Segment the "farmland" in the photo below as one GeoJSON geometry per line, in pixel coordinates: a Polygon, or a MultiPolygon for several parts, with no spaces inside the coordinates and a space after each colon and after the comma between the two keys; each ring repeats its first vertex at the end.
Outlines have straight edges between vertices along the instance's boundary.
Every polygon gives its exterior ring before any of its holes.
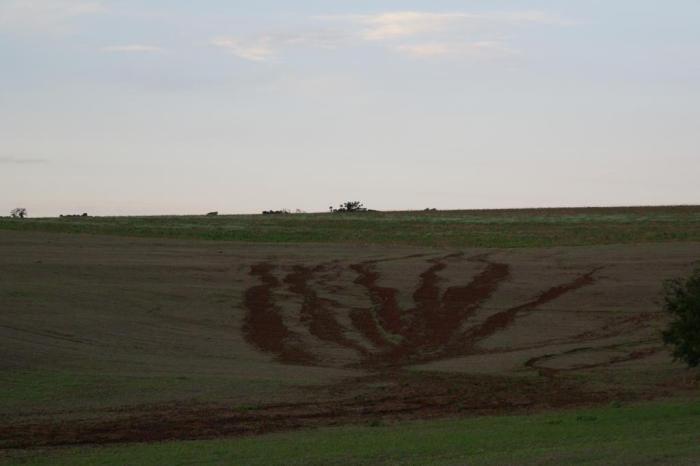
{"type": "Polygon", "coordinates": [[[7,462],[89,464],[157,463],[157,459],[199,454],[203,464],[260,458],[282,465],[296,442],[318,445],[316,464],[398,463],[419,464],[427,457],[416,437],[450,431],[443,444],[447,455],[435,464],[485,463],[561,461],[567,451],[580,460],[599,436],[619,435],[619,444],[608,444],[599,465],[618,455],[642,455],[641,441],[677,446],[664,452],[682,465],[700,457],[689,438],[697,411],[697,375],[672,360],[658,337],[667,320],[659,305],[662,280],[687,274],[700,259],[700,207],[670,208],[568,209],[509,211],[416,212],[263,216],[83,218],[0,220],[0,447],[7,462]],[[350,438],[376,438],[401,447],[382,453],[374,444],[351,455],[337,453],[354,447],[350,438]],[[533,452],[507,439],[531,423],[533,452]],[[481,455],[457,447],[463,436],[486,448],[481,455]],[[655,424],[664,418],[669,430],[661,433],[648,426],[635,438],[635,426],[655,424]],[[482,428],[495,434],[489,441],[479,433],[482,428]]]}
{"type": "Polygon", "coordinates": [[[696,206],[667,207],[595,208],[445,211],[372,212],[347,214],[231,215],[207,216],[95,217],[31,218],[20,222],[0,217],[0,230],[36,231],[99,234],[161,238],[223,240],[230,241],[289,243],[312,243],[327,242],[387,244],[447,247],[543,247],[671,241],[700,241],[700,207],[696,206]]]}

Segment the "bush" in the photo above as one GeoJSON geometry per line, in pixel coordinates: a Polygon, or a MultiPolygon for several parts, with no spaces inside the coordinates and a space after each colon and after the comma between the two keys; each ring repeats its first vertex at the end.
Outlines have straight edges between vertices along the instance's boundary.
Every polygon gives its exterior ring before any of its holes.
{"type": "Polygon", "coordinates": [[[26,217],[27,215],[27,209],[25,208],[14,208],[10,213],[12,218],[18,218],[22,219],[26,217]]]}
{"type": "Polygon", "coordinates": [[[287,209],[284,209],[280,210],[267,210],[262,212],[263,215],[285,215],[290,214],[290,211],[287,209]]]}
{"type": "Polygon", "coordinates": [[[367,210],[360,201],[347,201],[339,206],[336,210],[331,206],[329,211],[336,213],[345,213],[362,212],[366,212],[367,210]]]}
{"type": "Polygon", "coordinates": [[[665,344],[674,346],[673,353],[674,359],[683,361],[690,367],[697,367],[700,363],[700,267],[697,267],[688,279],[674,279],[664,282],[664,309],[674,317],[669,326],[663,333],[663,340],[665,344]]]}

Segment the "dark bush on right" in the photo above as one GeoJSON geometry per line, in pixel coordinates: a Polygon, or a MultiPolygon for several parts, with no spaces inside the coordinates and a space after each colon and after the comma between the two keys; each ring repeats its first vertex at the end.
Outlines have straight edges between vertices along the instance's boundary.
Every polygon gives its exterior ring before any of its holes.
{"type": "Polygon", "coordinates": [[[690,367],[697,367],[700,363],[700,267],[697,267],[688,279],[674,279],[664,282],[664,309],[674,317],[669,326],[663,333],[663,342],[673,347],[673,359],[684,361],[690,367]]]}

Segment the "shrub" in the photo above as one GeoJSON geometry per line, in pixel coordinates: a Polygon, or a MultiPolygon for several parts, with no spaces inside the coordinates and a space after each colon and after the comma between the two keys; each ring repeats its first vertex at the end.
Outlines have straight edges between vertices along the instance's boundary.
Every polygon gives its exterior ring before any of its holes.
{"type": "Polygon", "coordinates": [[[10,211],[10,213],[12,218],[18,218],[22,219],[26,217],[27,215],[27,209],[25,208],[16,208],[10,211]]]}
{"type": "Polygon", "coordinates": [[[367,210],[360,201],[347,201],[340,205],[337,209],[333,209],[333,207],[330,207],[331,212],[338,213],[366,212],[367,210]]]}
{"type": "Polygon", "coordinates": [[[671,314],[673,318],[668,327],[663,333],[663,340],[665,344],[673,346],[673,359],[684,361],[690,367],[697,367],[700,363],[700,266],[694,270],[689,278],[667,280],[664,284],[664,309],[671,314]]]}
{"type": "Polygon", "coordinates": [[[283,215],[290,214],[290,211],[287,209],[284,209],[280,210],[267,210],[262,212],[263,215],[283,215]]]}

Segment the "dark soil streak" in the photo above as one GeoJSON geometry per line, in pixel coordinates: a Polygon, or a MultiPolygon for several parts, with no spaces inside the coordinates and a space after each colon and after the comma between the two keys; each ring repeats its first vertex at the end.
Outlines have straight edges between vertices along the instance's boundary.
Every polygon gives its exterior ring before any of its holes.
{"type": "MultiPolygon", "coordinates": [[[[414,302],[416,306],[416,310],[434,310],[440,307],[440,289],[438,285],[440,279],[436,273],[446,268],[446,264],[438,260],[432,260],[433,264],[424,272],[420,274],[421,281],[420,285],[414,292],[412,296],[414,302]]],[[[429,317],[424,313],[420,313],[415,317],[429,317]]]]}
{"type": "Polygon", "coordinates": [[[378,286],[377,282],[379,278],[379,273],[375,271],[371,265],[366,263],[362,263],[349,266],[359,275],[355,282],[368,290],[370,298],[374,305],[377,318],[382,329],[389,333],[400,335],[403,327],[400,310],[396,298],[397,290],[393,288],[378,286]]]}
{"type": "Polygon", "coordinates": [[[437,375],[422,374],[418,377],[405,374],[384,374],[370,377],[345,381],[332,388],[333,392],[321,391],[314,396],[319,398],[315,403],[302,402],[264,405],[243,410],[224,405],[176,404],[153,407],[141,407],[116,419],[92,420],[48,421],[6,425],[0,425],[0,450],[32,447],[203,439],[255,435],[274,431],[368,422],[383,419],[390,421],[472,415],[527,412],[552,408],[596,404],[625,396],[619,393],[589,391],[571,381],[539,378],[520,379],[516,382],[506,377],[437,375]],[[371,388],[381,381],[386,389],[371,388]],[[330,392],[334,399],[327,399],[330,392]]]}
{"type": "Polygon", "coordinates": [[[378,348],[385,348],[391,345],[380,329],[371,310],[356,308],[351,311],[349,315],[354,327],[371,343],[378,348]]]}
{"type": "Polygon", "coordinates": [[[274,353],[281,362],[290,363],[300,363],[307,364],[315,362],[316,358],[293,342],[297,337],[285,325],[277,307],[272,300],[272,291],[280,286],[280,282],[271,272],[275,267],[269,264],[263,263],[250,266],[250,275],[257,277],[261,280],[262,284],[250,288],[245,292],[244,304],[248,311],[244,320],[243,331],[247,341],[263,351],[274,353]]]}
{"type": "Polygon", "coordinates": [[[301,320],[308,325],[310,333],[321,340],[331,342],[344,347],[350,348],[362,354],[367,354],[366,349],[346,337],[343,328],[334,317],[332,309],[342,307],[337,302],[319,297],[315,291],[308,285],[315,272],[323,271],[323,265],[312,268],[298,265],[285,277],[284,282],[288,284],[290,291],[301,296],[303,301],[300,311],[301,320]]]}
{"type": "Polygon", "coordinates": [[[491,263],[481,256],[470,259],[486,263],[486,268],[480,273],[466,286],[457,286],[448,288],[443,297],[440,297],[439,279],[438,272],[446,268],[445,260],[455,257],[461,257],[461,254],[453,254],[439,259],[431,260],[432,265],[420,275],[421,283],[414,293],[413,298],[416,307],[406,312],[410,319],[401,331],[403,341],[387,352],[372,356],[366,363],[367,367],[397,366],[419,362],[425,362],[445,357],[452,354],[448,344],[455,339],[464,320],[492,295],[500,283],[509,277],[509,268],[507,264],[491,263]]]}
{"type": "Polygon", "coordinates": [[[467,342],[471,343],[472,345],[478,341],[490,336],[510,325],[520,313],[532,310],[537,307],[552,301],[567,293],[571,292],[594,283],[593,275],[601,268],[596,268],[591,271],[566,284],[556,286],[544,291],[535,299],[529,302],[497,313],[491,316],[482,324],[468,331],[465,335],[467,342]]]}
{"type": "Polygon", "coordinates": [[[503,281],[507,280],[510,275],[509,265],[501,263],[494,263],[483,261],[487,264],[485,269],[474,278],[469,285],[461,287],[451,287],[446,290],[442,300],[442,306],[444,317],[438,321],[432,333],[432,344],[440,343],[447,344],[455,335],[464,321],[478,309],[485,301],[489,299],[503,281]]]}
{"type": "MultiPolygon", "coordinates": [[[[380,352],[371,352],[345,336],[345,330],[333,316],[333,311],[343,306],[332,300],[320,298],[308,283],[316,272],[323,272],[323,266],[312,268],[297,264],[284,280],[292,292],[302,297],[303,301],[300,311],[301,321],[307,325],[311,334],[319,339],[355,350],[363,356],[363,361],[352,366],[376,371],[394,367],[483,352],[475,348],[478,342],[508,327],[522,313],[530,311],[565,294],[594,283],[594,275],[600,268],[593,269],[570,282],[547,289],[531,301],[494,314],[481,323],[462,332],[463,325],[511,274],[508,264],[490,262],[484,254],[469,259],[486,265],[466,286],[450,286],[441,297],[438,273],[447,267],[445,261],[462,255],[454,254],[428,261],[430,265],[420,276],[421,282],[413,294],[414,308],[403,312],[397,302],[397,289],[377,285],[380,276],[371,261],[354,264],[349,267],[358,274],[354,282],[366,289],[374,306],[370,309],[354,308],[348,313],[352,324],[380,352]]],[[[251,267],[251,274],[260,277],[263,283],[246,291],[246,306],[256,311],[249,313],[246,329],[248,339],[263,350],[278,354],[281,360],[299,362],[315,362],[312,356],[301,347],[290,344],[290,340],[294,341],[271,300],[271,290],[279,286],[279,282],[270,272],[272,267],[266,263],[251,267]]]]}

